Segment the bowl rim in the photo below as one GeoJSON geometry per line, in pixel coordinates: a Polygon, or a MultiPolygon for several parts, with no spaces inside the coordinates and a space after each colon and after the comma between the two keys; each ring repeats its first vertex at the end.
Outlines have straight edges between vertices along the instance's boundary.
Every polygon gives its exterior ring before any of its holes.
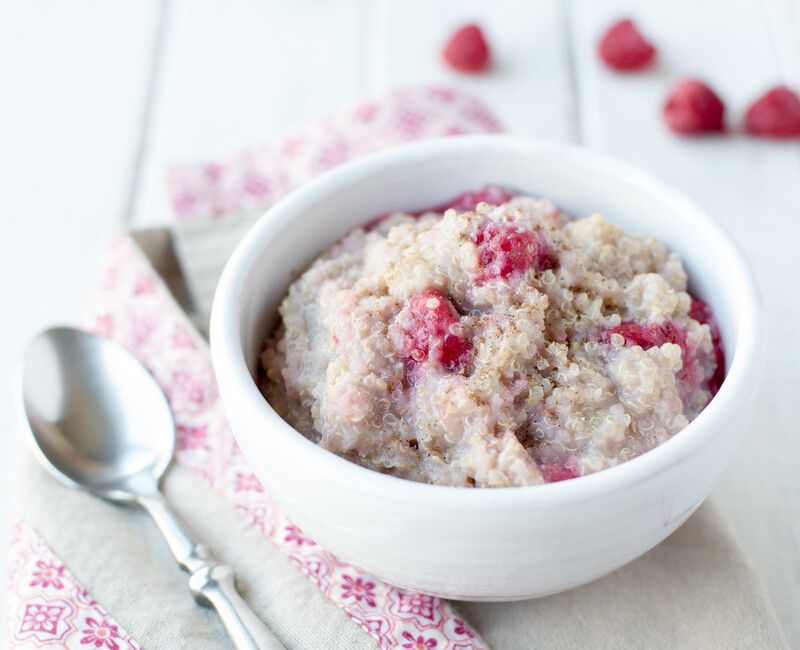
{"type": "Polygon", "coordinates": [[[225,401],[224,383],[239,394],[232,407],[245,410],[252,425],[271,435],[280,452],[303,463],[306,472],[311,472],[328,482],[392,502],[419,504],[422,498],[430,508],[512,507],[522,502],[558,506],[578,500],[597,498],[659,474],[691,455],[717,433],[724,434],[725,426],[708,426],[715,420],[733,418],[763,364],[763,309],[758,285],[738,246],[704,209],[679,191],[633,165],[576,145],[503,134],[485,134],[429,139],[389,148],[344,164],[309,181],[269,208],[253,225],[229,258],[218,284],[212,307],[210,327],[210,348],[221,395],[225,401]],[[530,486],[476,489],[420,483],[367,469],[318,446],[284,421],[270,406],[251,377],[242,351],[240,302],[241,286],[263,246],[307,206],[316,202],[331,191],[388,167],[411,165],[432,157],[453,156],[487,146],[522,153],[556,152],[560,160],[616,177],[620,181],[648,192],[684,215],[689,224],[722,250],[739,303],[739,326],[734,349],[729,351],[730,363],[726,378],[716,396],[688,426],[654,449],[619,465],[567,481],[530,486]]]}

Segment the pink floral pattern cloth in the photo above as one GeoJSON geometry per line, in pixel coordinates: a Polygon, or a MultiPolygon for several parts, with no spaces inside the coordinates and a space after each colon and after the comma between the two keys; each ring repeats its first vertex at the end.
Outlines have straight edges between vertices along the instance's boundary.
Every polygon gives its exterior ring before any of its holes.
{"type": "Polygon", "coordinates": [[[177,218],[212,217],[237,212],[263,209],[308,179],[341,163],[388,146],[425,138],[463,134],[501,131],[500,123],[479,101],[446,88],[397,89],[385,97],[365,100],[276,143],[238,156],[224,163],[194,164],[175,166],[169,174],[171,201],[177,218]]]}
{"type": "Polygon", "coordinates": [[[12,527],[10,543],[10,564],[8,588],[9,598],[7,616],[9,645],[14,648],[78,649],[141,650],[140,646],[108,614],[79,583],[38,534],[25,521],[17,521],[12,527]]]}
{"type": "MultiPolygon", "coordinates": [[[[175,463],[188,468],[232,504],[334,603],[383,648],[411,650],[476,650],[488,647],[444,600],[396,588],[352,565],[340,561],[297,528],[276,507],[246,463],[229,430],[218,394],[207,344],[176,303],[143,254],[129,238],[120,238],[112,247],[89,319],[89,328],[126,346],[147,366],[167,395],[175,417],[177,436],[175,463]]],[[[275,145],[234,158],[229,163],[179,166],[170,173],[171,195],[178,219],[218,216],[231,212],[259,210],[318,172],[379,147],[425,137],[500,130],[496,120],[478,102],[446,89],[399,90],[382,99],[365,101],[275,145]]],[[[64,565],[25,522],[16,524],[10,576],[9,634],[13,648],[106,648],[121,650],[140,648],[74,580],[64,565]]]]}

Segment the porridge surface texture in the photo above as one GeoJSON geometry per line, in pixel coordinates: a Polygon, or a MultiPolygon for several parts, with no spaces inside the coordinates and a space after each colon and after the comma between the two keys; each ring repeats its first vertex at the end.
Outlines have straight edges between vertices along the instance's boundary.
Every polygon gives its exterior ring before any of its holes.
{"type": "Polygon", "coordinates": [[[316,260],[292,285],[280,308],[281,323],[267,341],[263,354],[263,393],[275,410],[291,425],[324,448],[370,469],[413,480],[444,485],[489,487],[530,485],[573,478],[624,462],[657,446],[685,427],[708,403],[721,383],[725,357],[709,307],[687,293],[687,276],[678,257],[653,238],[629,234],[597,214],[575,220],[560,212],[550,201],[490,189],[460,197],[437,211],[415,214],[394,213],[350,233],[316,260]]]}

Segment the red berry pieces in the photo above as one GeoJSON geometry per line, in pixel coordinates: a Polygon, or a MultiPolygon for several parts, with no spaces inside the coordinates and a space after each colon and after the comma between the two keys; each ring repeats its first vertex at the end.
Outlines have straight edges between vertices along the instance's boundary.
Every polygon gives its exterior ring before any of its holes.
{"type": "Polygon", "coordinates": [[[532,268],[537,272],[558,267],[558,259],[548,243],[540,233],[522,229],[509,224],[499,224],[491,221],[476,233],[473,240],[478,249],[479,269],[477,280],[483,282],[498,278],[507,279],[514,274],[522,274],[532,268]]]}
{"type": "Polygon", "coordinates": [[[459,316],[450,300],[438,289],[432,288],[410,298],[404,311],[398,317],[402,323],[403,335],[398,350],[411,368],[428,358],[442,365],[445,369],[452,372],[458,370],[467,359],[472,347],[461,328],[459,316]]]}
{"type": "MultiPolygon", "coordinates": [[[[601,332],[600,337],[601,342],[609,343],[613,334],[619,334],[624,337],[626,345],[637,345],[646,350],[652,347],[658,347],[666,343],[671,343],[681,346],[683,365],[678,377],[687,386],[697,386],[701,380],[697,363],[697,350],[687,343],[686,334],[682,326],[677,323],[667,321],[659,324],[645,324],[634,322],[625,322],[601,332]]],[[[702,324],[709,324],[716,363],[714,374],[708,379],[707,386],[712,395],[716,394],[725,377],[725,358],[721,338],[710,307],[693,296],[689,316],[702,324]]]]}
{"type": "Polygon", "coordinates": [[[500,205],[507,202],[514,196],[499,188],[492,186],[488,186],[477,191],[464,193],[452,199],[444,204],[433,209],[433,211],[439,212],[443,212],[448,209],[453,208],[460,212],[465,211],[474,211],[479,203],[483,202],[492,205],[500,205]]]}
{"type": "Polygon", "coordinates": [[[678,83],[673,89],[663,107],[663,115],[670,129],[677,133],[685,135],[693,135],[711,132],[724,132],[724,104],[709,86],[696,79],[687,79],[678,83]]]}
{"type": "Polygon", "coordinates": [[[652,347],[658,347],[666,343],[673,343],[685,348],[685,334],[678,324],[668,321],[656,324],[645,324],[629,321],[603,331],[600,338],[604,342],[609,342],[613,334],[620,334],[625,340],[626,344],[637,345],[646,350],[652,347]]]}
{"type": "Polygon", "coordinates": [[[677,344],[681,349],[683,366],[678,376],[681,381],[696,384],[694,363],[695,357],[695,350],[690,350],[687,344],[685,333],[681,326],[669,321],[653,324],[644,324],[636,322],[624,322],[601,333],[601,340],[606,343],[610,342],[611,336],[619,333],[625,340],[625,345],[636,345],[645,350],[668,343],[677,344]]]}
{"type": "Polygon", "coordinates": [[[708,381],[708,386],[712,396],[717,393],[725,377],[725,354],[718,325],[717,325],[710,307],[704,302],[698,298],[691,296],[691,304],[688,316],[702,324],[709,324],[716,365],[714,373],[708,381]]]}
{"type": "Polygon", "coordinates": [[[748,132],[754,135],[783,139],[800,137],[800,97],[786,86],[777,86],[760,97],[748,108],[745,118],[745,127],[748,132]]]}
{"type": "Polygon", "coordinates": [[[445,45],[443,52],[444,59],[453,69],[463,72],[480,72],[488,67],[490,54],[486,40],[479,26],[475,24],[468,24],[455,31],[445,45]]]}
{"type": "Polygon", "coordinates": [[[603,35],[598,44],[598,53],[601,58],[610,68],[620,71],[629,71],[638,70],[649,65],[654,58],[656,51],[653,45],[644,38],[634,23],[629,19],[623,19],[613,24],[603,35]]]}
{"type": "MultiPolygon", "coordinates": [[[[452,208],[460,212],[471,211],[478,207],[478,203],[487,203],[491,205],[501,205],[513,199],[514,195],[491,184],[474,192],[464,192],[440,205],[407,213],[414,217],[419,217],[430,212],[444,212],[452,208]]],[[[376,228],[384,221],[392,216],[393,212],[386,212],[371,219],[361,227],[368,232],[376,228]]]]}
{"type": "MultiPolygon", "coordinates": [[[[453,208],[459,212],[468,211],[474,211],[479,203],[486,203],[490,205],[500,205],[511,200],[513,195],[500,188],[493,186],[487,186],[479,190],[471,192],[466,192],[455,197],[440,205],[407,213],[416,218],[431,212],[443,213],[447,210],[453,208]]],[[[362,228],[369,231],[377,227],[381,222],[390,217],[394,213],[385,213],[365,223],[362,228]]]]}
{"type": "Polygon", "coordinates": [[[691,300],[688,316],[702,324],[707,324],[713,319],[713,313],[709,305],[695,296],[690,296],[691,300]]]}
{"type": "Polygon", "coordinates": [[[557,464],[543,464],[538,467],[546,483],[557,482],[575,478],[580,475],[577,471],[565,465],[557,464]]]}

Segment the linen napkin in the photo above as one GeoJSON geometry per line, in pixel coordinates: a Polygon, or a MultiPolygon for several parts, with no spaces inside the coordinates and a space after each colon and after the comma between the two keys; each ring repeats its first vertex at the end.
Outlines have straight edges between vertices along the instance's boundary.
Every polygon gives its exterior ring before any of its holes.
{"type": "MultiPolygon", "coordinates": [[[[588,586],[545,599],[504,604],[452,603],[399,589],[342,562],[317,545],[278,511],[246,464],[226,426],[202,332],[212,289],[226,255],[254,214],[311,175],[379,146],[434,135],[499,129],[498,124],[481,104],[446,89],[402,90],[380,99],[365,101],[279,143],[220,164],[183,165],[170,173],[171,195],[179,223],[171,233],[151,231],[120,238],[112,247],[88,321],[91,328],[124,344],[146,364],[168,396],[178,428],[176,461],[165,482],[165,492],[192,529],[238,572],[244,596],[289,648],[395,648],[414,649],[627,647],[784,647],[781,634],[760,584],[725,525],[711,506],[705,506],[664,543],[632,564],[588,586]]],[[[24,457],[17,496],[21,518],[13,528],[8,625],[11,648],[225,648],[228,642],[212,613],[197,607],[157,532],[139,511],[113,506],[59,486],[24,457]]]]}

